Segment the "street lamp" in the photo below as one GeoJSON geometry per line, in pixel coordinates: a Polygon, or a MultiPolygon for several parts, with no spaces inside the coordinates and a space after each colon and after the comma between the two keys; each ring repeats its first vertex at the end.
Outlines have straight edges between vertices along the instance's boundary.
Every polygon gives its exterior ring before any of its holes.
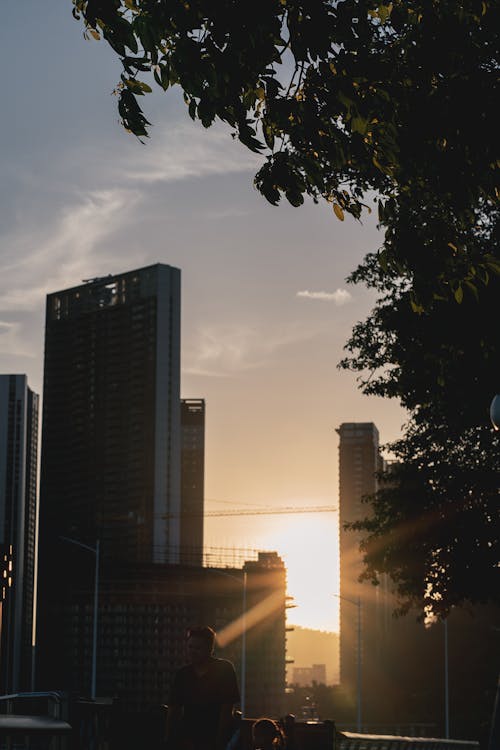
{"type": "Polygon", "coordinates": [[[245,569],[243,572],[243,585],[242,622],[242,653],[241,676],[241,699],[240,703],[242,718],[245,718],[246,686],[246,636],[247,626],[246,622],[247,600],[247,573],[245,569]]]}
{"type": "Polygon", "coordinates": [[[490,418],[492,423],[495,430],[500,430],[500,395],[498,394],[493,397],[490,406],[490,418]]]}
{"type": "Polygon", "coordinates": [[[356,606],[358,611],[357,614],[357,716],[356,723],[357,731],[361,733],[362,725],[362,715],[361,711],[362,705],[362,697],[361,695],[362,685],[361,649],[362,645],[361,618],[361,599],[359,595],[356,600],[351,599],[339,594],[332,594],[335,596],[356,606]]]}
{"type": "MultiPolygon", "coordinates": [[[[500,675],[499,677],[491,725],[489,742],[488,746],[489,750],[493,750],[497,745],[496,741],[500,735],[500,675]]],[[[494,396],[490,405],[490,418],[494,428],[496,431],[500,430],[500,395],[498,394],[494,396]]]]}
{"type": "Polygon", "coordinates": [[[95,701],[96,695],[96,678],[97,656],[97,633],[98,611],[99,566],[100,544],[98,539],[94,548],[77,540],[63,536],[59,536],[61,540],[74,544],[91,552],[95,555],[94,597],[93,626],[92,660],[91,681],[91,699],[95,701]]]}
{"type": "Polygon", "coordinates": [[[448,623],[447,619],[444,619],[444,671],[445,693],[445,738],[449,739],[450,734],[449,713],[449,672],[448,649],[448,623]]]}

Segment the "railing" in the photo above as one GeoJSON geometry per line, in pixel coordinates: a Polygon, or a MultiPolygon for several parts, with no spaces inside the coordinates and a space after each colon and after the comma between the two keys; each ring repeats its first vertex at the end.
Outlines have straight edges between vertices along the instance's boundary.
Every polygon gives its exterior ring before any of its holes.
{"type": "MultiPolygon", "coordinates": [[[[338,731],[333,721],[324,721],[312,722],[296,721],[292,715],[288,715],[281,722],[287,741],[287,748],[294,750],[479,750],[479,743],[475,741],[465,741],[435,738],[387,735],[366,734],[338,731]]],[[[234,745],[235,750],[252,750],[251,732],[252,719],[241,720],[239,735],[234,745]]]]}
{"type": "Polygon", "coordinates": [[[62,704],[61,694],[56,692],[32,692],[34,693],[12,694],[0,696],[0,750],[22,750],[26,748],[33,750],[40,748],[44,750],[66,750],[71,730],[70,724],[61,718],[62,704]]]}
{"type": "Polygon", "coordinates": [[[347,732],[336,732],[335,750],[479,750],[479,741],[467,741],[438,738],[412,737],[387,735],[369,735],[347,732]]]}
{"type": "MultiPolygon", "coordinates": [[[[135,724],[130,715],[126,717],[119,711],[115,713],[112,703],[79,700],[68,706],[63,694],[56,692],[41,692],[0,696],[0,750],[38,749],[65,750],[68,742],[82,750],[134,750],[138,747],[160,747],[163,734],[165,721],[164,706],[161,715],[142,716],[135,724]]],[[[355,733],[347,731],[338,731],[333,721],[318,721],[312,722],[296,721],[294,715],[288,715],[281,721],[287,740],[287,747],[293,750],[479,750],[479,742],[436,738],[355,733]]],[[[235,750],[252,750],[252,718],[235,718],[235,734],[232,746],[235,750]]]]}
{"type": "Polygon", "coordinates": [[[29,713],[33,715],[48,716],[57,719],[61,719],[63,712],[63,698],[61,693],[56,691],[45,691],[41,692],[28,692],[0,695],[0,715],[23,714],[29,713]]]}

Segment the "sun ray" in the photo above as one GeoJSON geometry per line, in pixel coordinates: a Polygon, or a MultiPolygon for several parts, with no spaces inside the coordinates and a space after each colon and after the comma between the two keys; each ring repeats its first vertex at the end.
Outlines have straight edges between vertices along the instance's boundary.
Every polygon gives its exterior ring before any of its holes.
{"type": "Polygon", "coordinates": [[[245,630],[248,632],[252,628],[280,608],[284,606],[283,595],[279,592],[274,592],[234,620],[217,633],[217,642],[220,647],[223,648],[242,635],[245,630]]]}

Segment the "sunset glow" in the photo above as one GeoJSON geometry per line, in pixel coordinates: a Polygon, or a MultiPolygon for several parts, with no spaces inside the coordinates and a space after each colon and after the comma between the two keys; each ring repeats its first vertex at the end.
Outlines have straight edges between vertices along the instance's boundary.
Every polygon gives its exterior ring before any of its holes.
{"type": "Polygon", "coordinates": [[[277,551],[284,561],[287,568],[287,583],[288,595],[292,597],[288,614],[289,623],[319,630],[338,631],[338,602],[333,595],[339,588],[338,555],[338,513],[298,513],[286,516],[243,517],[235,519],[208,519],[206,523],[206,533],[209,546],[213,545],[228,546],[230,527],[239,528],[240,535],[244,534],[245,546],[277,551]]]}

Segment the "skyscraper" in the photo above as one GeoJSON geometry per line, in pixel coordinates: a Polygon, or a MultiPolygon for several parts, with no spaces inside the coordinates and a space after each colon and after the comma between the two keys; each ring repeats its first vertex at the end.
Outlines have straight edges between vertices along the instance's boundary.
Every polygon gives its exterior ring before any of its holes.
{"type": "Polygon", "coordinates": [[[342,423],[337,431],[340,437],[339,448],[339,492],[340,536],[340,682],[350,695],[356,697],[359,668],[363,667],[365,672],[369,659],[366,648],[368,629],[373,624],[372,589],[369,584],[360,584],[358,578],[362,571],[362,556],[359,550],[360,533],[344,530],[344,523],[359,520],[369,514],[368,505],[363,505],[362,498],[373,494],[378,486],[376,474],[381,467],[378,430],[373,423],[342,423]]]}
{"type": "Polygon", "coordinates": [[[38,396],[28,387],[26,375],[0,375],[0,569],[2,577],[0,587],[0,692],[5,693],[31,689],[32,671],[32,658],[37,494],[38,400],[38,396]]]}
{"type": "Polygon", "coordinates": [[[95,564],[81,544],[93,547],[99,539],[103,572],[108,563],[173,563],[179,560],[180,535],[180,270],[160,263],[139,270],[92,279],[80,285],[47,296],[41,477],[39,601],[40,625],[38,629],[41,678],[53,676],[53,660],[58,648],[63,648],[65,635],[56,628],[57,612],[79,588],[86,590],[95,564]]]}
{"type": "Polygon", "coordinates": [[[183,561],[189,564],[201,565],[203,557],[204,489],[205,401],[201,399],[182,399],[181,404],[181,515],[180,544],[183,561]]]}
{"type": "Polygon", "coordinates": [[[65,535],[88,543],[100,539],[103,558],[158,562],[176,561],[180,536],[180,270],[158,264],[124,274],[94,279],[77,287],[47,296],[41,482],[41,544],[50,536],[65,535]]]}

